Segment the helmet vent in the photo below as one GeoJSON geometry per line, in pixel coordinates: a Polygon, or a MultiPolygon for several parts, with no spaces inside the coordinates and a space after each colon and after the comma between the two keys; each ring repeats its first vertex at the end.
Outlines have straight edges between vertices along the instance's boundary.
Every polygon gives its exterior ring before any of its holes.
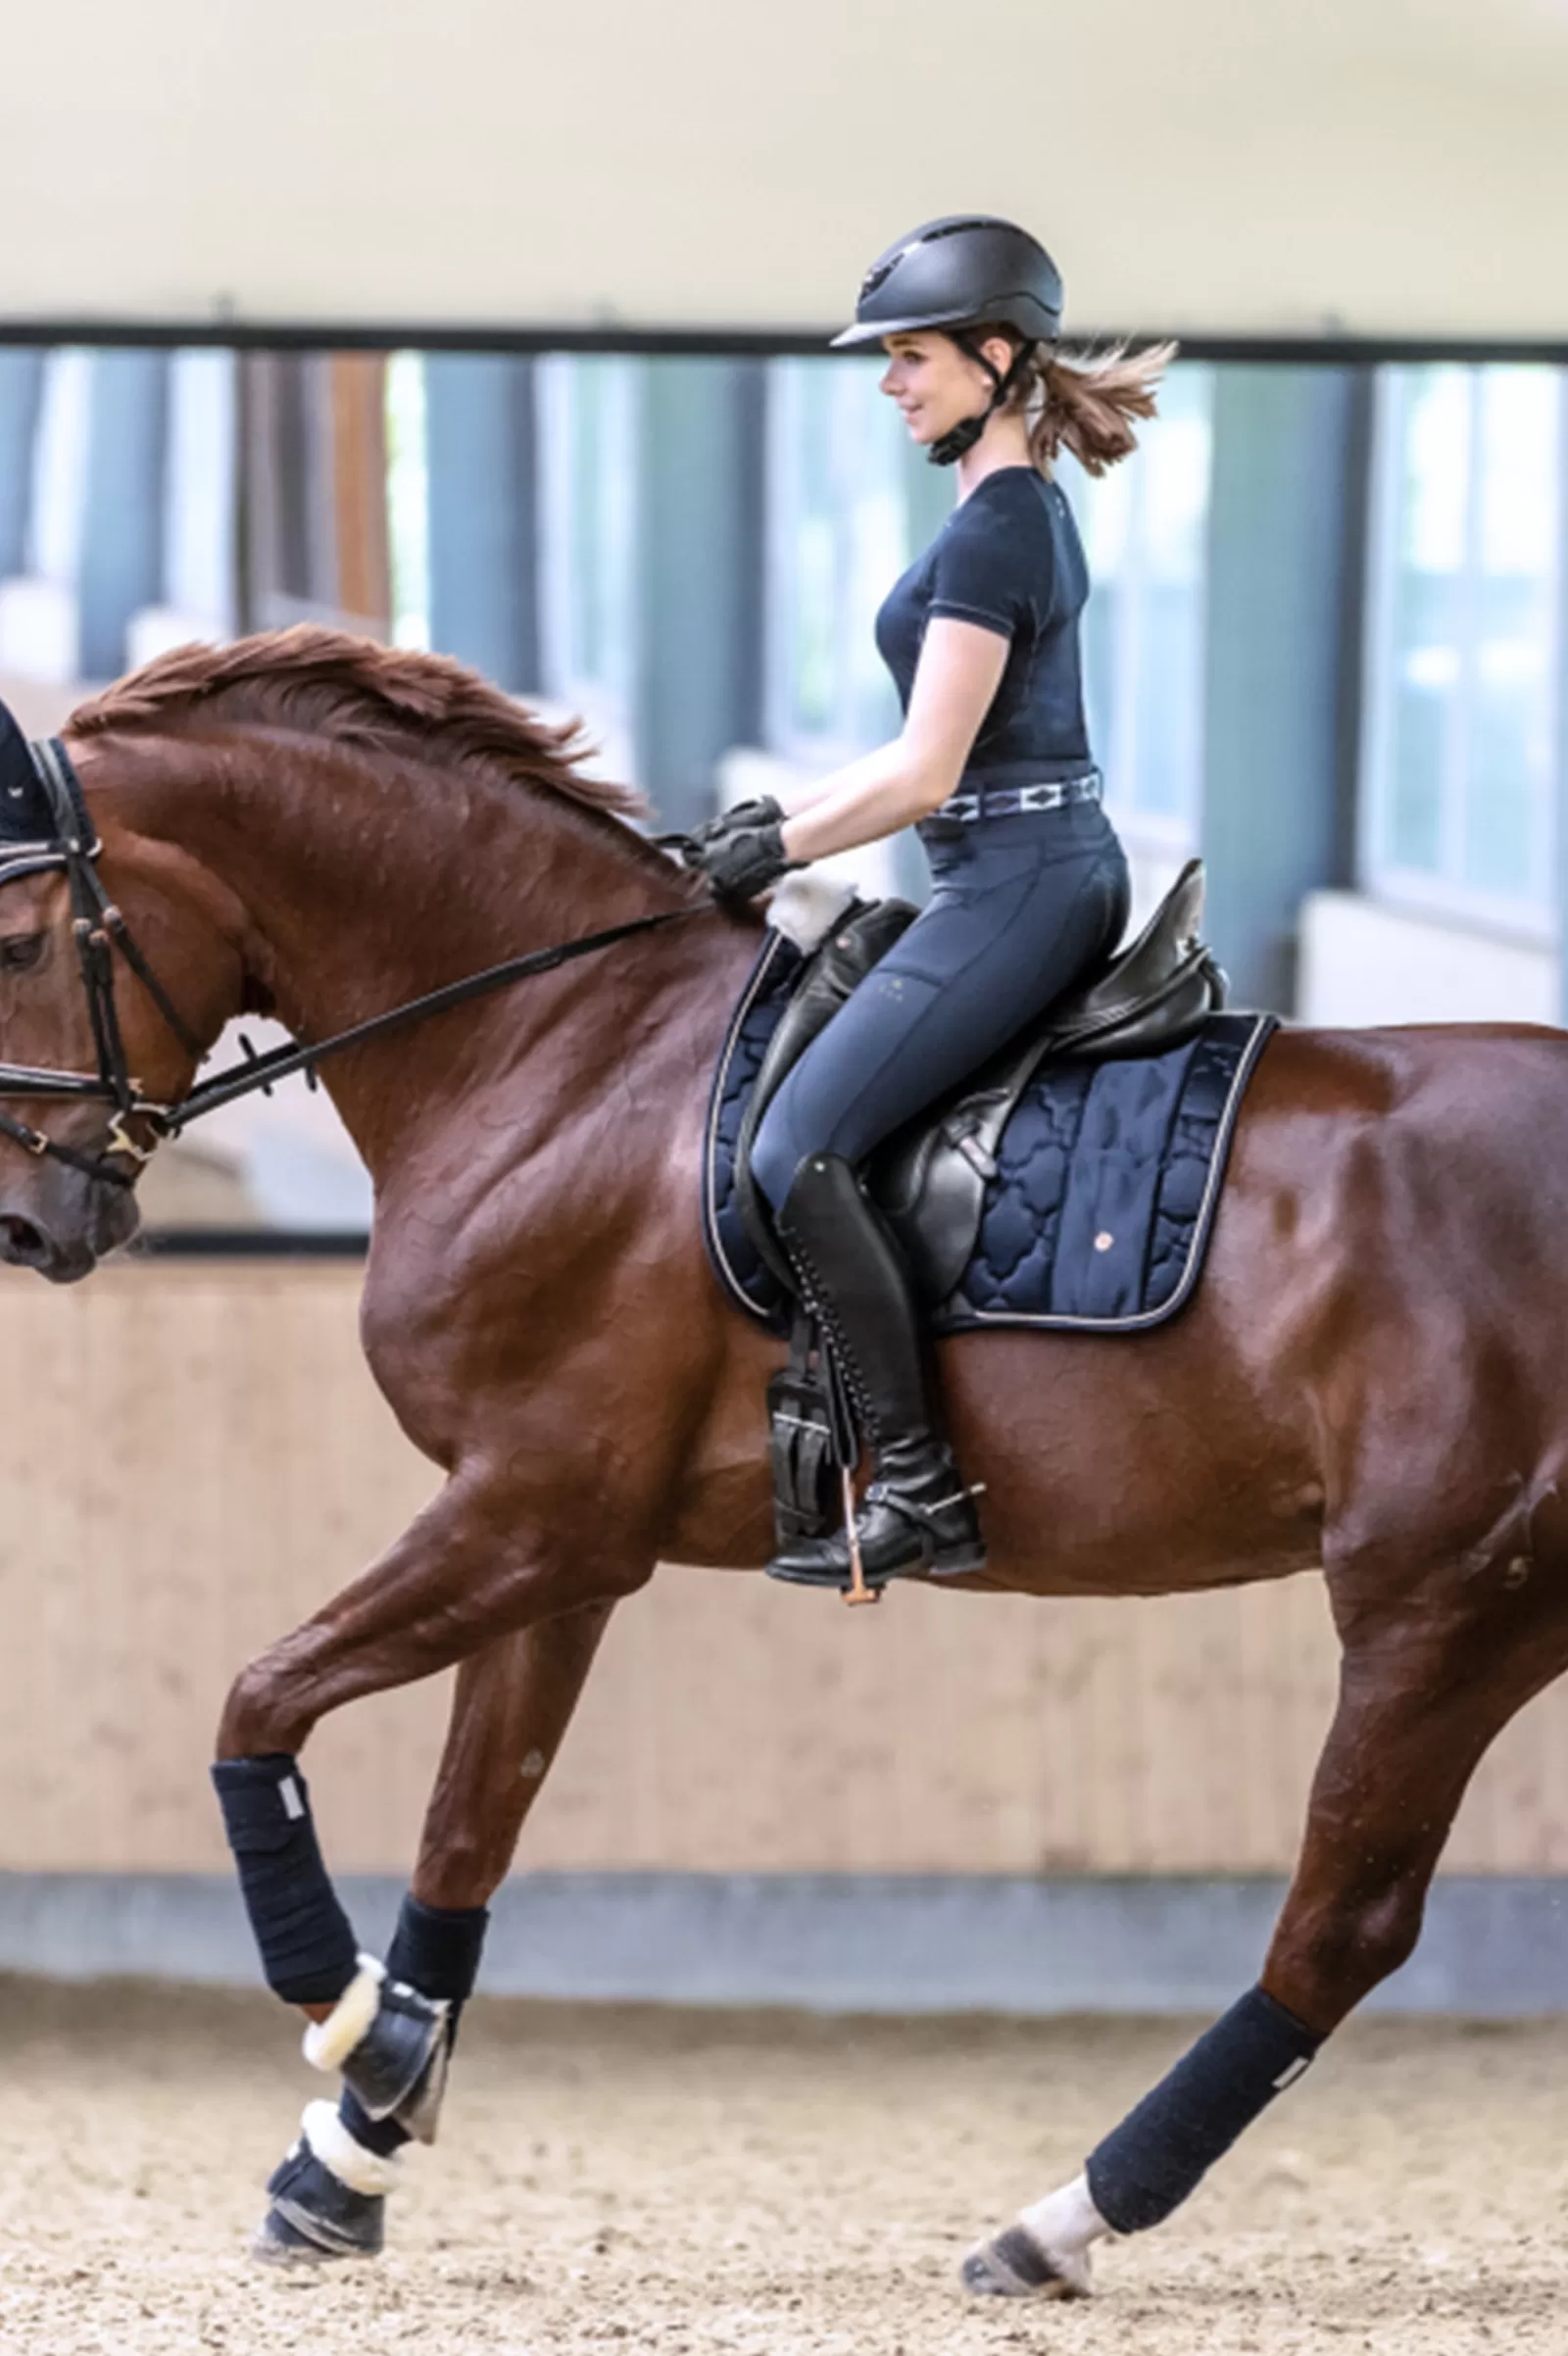
{"type": "Polygon", "coordinates": [[[951,236],[991,228],[997,225],[994,221],[981,218],[954,220],[930,230],[894,252],[891,257],[872,267],[863,279],[859,291],[859,301],[864,302],[884,285],[903,261],[921,247],[951,236]]]}

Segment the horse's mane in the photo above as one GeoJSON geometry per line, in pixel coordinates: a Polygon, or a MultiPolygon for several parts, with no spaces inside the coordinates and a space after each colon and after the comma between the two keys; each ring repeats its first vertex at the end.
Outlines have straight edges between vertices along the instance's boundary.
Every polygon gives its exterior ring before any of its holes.
{"type": "Polygon", "coordinates": [[[633,789],[586,776],[579,765],[590,750],[576,722],[551,726],[450,657],[394,649],[335,630],[308,624],[250,636],[223,646],[191,644],[167,653],[76,709],[66,725],[74,735],[174,728],[185,714],[322,735],[367,751],[413,756],[448,771],[464,771],[492,782],[544,788],[592,812],[638,815],[647,806],[633,789]]]}

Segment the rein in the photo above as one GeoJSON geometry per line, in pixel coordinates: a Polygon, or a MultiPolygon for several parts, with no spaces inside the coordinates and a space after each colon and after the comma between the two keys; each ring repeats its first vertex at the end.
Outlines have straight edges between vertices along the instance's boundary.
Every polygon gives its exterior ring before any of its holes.
{"type": "Polygon", "coordinates": [[[304,1069],[309,1075],[319,1061],[367,1041],[479,997],[557,968],[626,939],[707,911],[705,904],[697,904],[635,918],[593,934],[509,959],[367,1019],[316,1045],[283,1047],[229,1067],[196,1088],[177,1106],[163,1108],[158,1122],[164,1134],[176,1135],[193,1121],[257,1090],[267,1093],[274,1082],[304,1069]]]}
{"type": "Polygon", "coordinates": [[[99,1065],[96,1075],[0,1062],[0,1096],[64,1098],[108,1103],[115,1107],[104,1148],[91,1153],[59,1142],[0,1109],[0,1133],[35,1156],[54,1158],[94,1178],[128,1188],[163,1138],[179,1135],[194,1120],[303,1070],[314,1086],[316,1066],[329,1056],[469,1001],[558,968],[630,938],[710,910],[707,901],[631,919],[589,935],[508,959],[359,1022],[319,1043],[283,1046],[260,1056],[246,1046],[245,1060],[217,1073],[172,1106],[148,1099],[128,1072],[114,996],[114,953],[118,949],[151,997],[173,1036],[197,1062],[205,1053],[159,981],[102,884],[94,863],[100,847],[75,770],[60,739],[29,743],[28,750],[54,820],[54,836],[0,863],[0,883],[46,868],[64,868],[71,892],[74,933],[99,1065]],[[138,1146],[125,1125],[140,1117],[156,1132],[153,1146],[138,1146]],[[128,1171],[114,1164],[120,1154],[139,1165],[128,1171]]]}

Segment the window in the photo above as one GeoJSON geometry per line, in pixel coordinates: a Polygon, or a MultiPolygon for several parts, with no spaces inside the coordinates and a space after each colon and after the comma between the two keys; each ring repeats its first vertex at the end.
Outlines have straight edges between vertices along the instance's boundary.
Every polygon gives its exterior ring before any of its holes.
{"type": "MultiPolygon", "coordinates": [[[[641,363],[625,356],[546,355],[538,364],[541,549],[539,577],[544,684],[550,697],[583,714],[600,739],[621,740],[631,724],[637,659],[635,623],[638,392],[641,363]]],[[[633,773],[629,750],[619,774],[633,773]]]]}
{"type": "Polygon", "coordinates": [[[1544,935],[1553,924],[1554,781],[1559,615],[1562,375],[1545,366],[1432,366],[1386,369],[1380,379],[1364,749],[1362,870],[1372,889],[1544,935]]]}
{"type": "Polygon", "coordinates": [[[895,407],[875,391],[884,361],[796,359],[772,362],[768,371],[768,463],[766,706],[769,748],[786,757],[823,769],[890,739],[901,725],[897,694],[873,643],[875,613],[895,581],[952,510],[954,478],[929,467],[922,453],[911,448],[895,407]]]}
{"type": "Polygon", "coordinates": [[[1097,480],[1064,456],[1058,474],[1079,518],[1090,565],[1092,592],[1084,622],[1085,680],[1092,743],[1106,779],[1107,808],[1131,837],[1183,850],[1197,842],[1202,807],[1205,565],[1212,439],[1213,371],[1206,366],[1176,365],[1161,387],[1158,416],[1139,428],[1139,452],[1097,480]]]}
{"type": "Polygon", "coordinates": [[[428,651],[431,644],[429,548],[429,490],[424,356],[416,351],[402,351],[388,356],[385,378],[387,482],[386,486],[392,641],[397,647],[428,651]]]}

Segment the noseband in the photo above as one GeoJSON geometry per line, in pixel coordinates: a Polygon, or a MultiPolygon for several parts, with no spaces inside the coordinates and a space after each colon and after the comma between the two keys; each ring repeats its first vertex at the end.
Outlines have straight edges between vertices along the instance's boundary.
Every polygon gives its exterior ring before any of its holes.
{"type": "Polygon", "coordinates": [[[52,834],[38,841],[5,845],[0,851],[0,885],[41,871],[64,870],[71,896],[73,930],[96,1051],[96,1075],[0,1062],[0,1097],[72,1099],[102,1103],[114,1107],[105,1145],[96,1153],[82,1152],[50,1137],[0,1108],[0,1132],[35,1156],[54,1158],[95,1179],[127,1188],[168,1128],[172,1108],[146,1096],[128,1069],[114,992],[114,958],[117,948],[149,993],[174,1037],[195,1061],[203,1051],[154,974],[102,883],[96,865],[100,845],[75,770],[61,741],[52,738],[26,747],[52,820],[52,834]],[[141,1146],[130,1134],[128,1122],[140,1116],[156,1130],[153,1145],[141,1146]]]}
{"type": "Polygon", "coordinates": [[[63,869],[69,881],[75,945],[99,1061],[96,1075],[0,1062],[0,1097],[34,1097],[98,1102],[114,1106],[104,1146],[95,1153],[76,1150],[0,1109],[0,1133],[36,1156],[56,1159],[97,1180],[129,1188],[159,1143],[214,1110],[300,1072],[315,1086],[317,1064],[333,1055],[635,936],[713,909],[711,898],[645,915],[553,947],[515,957],[405,1003],[316,1044],[291,1044],[258,1056],[242,1039],[245,1061],[219,1072],[172,1106],[148,1098],[128,1070],[114,996],[115,953],[119,951],[148,993],[175,1039],[198,1065],[206,1053],[152,971],[96,871],[100,844],[74,766],[60,739],[30,742],[26,750],[50,812],[53,832],[33,842],[0,842],[0,886],[34,872],[63,869]],[[126,1126],[139,1117],[154,1130],[153,1144],[141,1147],[126,1126]],[[127,1157],[133,1167],[117,1166],[117,1157],[127,1157]]]}

